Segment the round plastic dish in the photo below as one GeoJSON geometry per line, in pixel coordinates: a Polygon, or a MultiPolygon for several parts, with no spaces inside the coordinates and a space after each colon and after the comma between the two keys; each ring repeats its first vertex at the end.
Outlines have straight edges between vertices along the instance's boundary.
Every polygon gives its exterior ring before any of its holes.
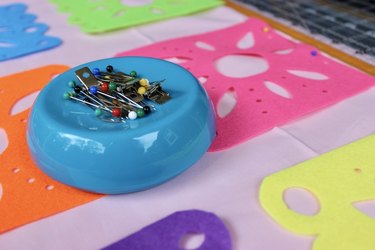
{"type": "Polygon", "coordinates": [[[33,159],[41,170],[56,180],[74,187],[88,191],[107,194],[117,194],[137,191],[149,188],[162,183],[176,176],[194,164],[207,150],[215,137],[215,117],[211,102],[207,94],[193,75],[182,67],[166,61],[152,58],[140,57],[125,57],[100,60],[78,66],[60,75],[51,81],[40,93],[33,106],[28,123],[27,140],[33,159]],[[162,105],[154,104],[156,111],[144,117],[133,120],[128,120],[124,123],[111,123],[103,121],[97,118],[93,109],[86,105],[63,99],[63,92],[72,91],[68,86],[68,81],[73,80],[79,83],[74,72],[83,67],[96,68],[105,71],[107,65],[113,65],[114,69],[127,73],[133,70],[137,71],[140,77],[146,77],[150,82],[165,79],[162,85],[163,89],[169,93],[172,99],[162,105]]]}

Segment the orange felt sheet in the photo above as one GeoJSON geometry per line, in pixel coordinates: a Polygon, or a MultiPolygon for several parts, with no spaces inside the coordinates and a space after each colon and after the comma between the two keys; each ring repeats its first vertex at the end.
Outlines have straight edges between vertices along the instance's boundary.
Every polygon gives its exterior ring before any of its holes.
{"type": "Polygon", "coordinates": [[[40,68],[31,70],[0,78],[0,128],[4,130],[8,139],[8,146],[0,156],[0,184],[2,188],[2,192],[0,192],[0,233],[37,220],[77,206],[102,197],[101,195],[93,194],[77,190],[57,182],[53,180],[38,169],[32,161],[28,148],[26,140],[26,128],[29,109],[11,116],[11,109],[17,101],[39,90],[50,81],[53,76],[67,70],[68,66],[55,65],[51,65],[40,68]]]}

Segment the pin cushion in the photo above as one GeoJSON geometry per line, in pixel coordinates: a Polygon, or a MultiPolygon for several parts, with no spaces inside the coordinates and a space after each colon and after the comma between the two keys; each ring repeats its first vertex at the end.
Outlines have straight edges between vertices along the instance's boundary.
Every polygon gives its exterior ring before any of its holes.
{"type": "Polygon", "coordinates": [[[127,193],[146,189],[162,183],[176,176],[194,164],[207,150],[211,144],[215,135],[215,117],[212,104],[207,94],[193,75],[178,65],[163,60],[144,57],[124,57],[107,59],[91,62],[73,68],[53,79],[40,93],[34,104],[28,121],[27,140],[33,160],[41,170],[54,179],[71,186],[88,191],[107,194],[127,193]]]}

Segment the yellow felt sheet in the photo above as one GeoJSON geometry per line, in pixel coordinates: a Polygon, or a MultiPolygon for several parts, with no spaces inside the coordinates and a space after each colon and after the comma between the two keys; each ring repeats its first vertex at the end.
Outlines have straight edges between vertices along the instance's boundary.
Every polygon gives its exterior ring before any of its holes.
{"type": "Polygon", "coordinates": [[[261,184],[259,197],[262,206],[273,219],[287,229],[298,234],[311,235],[316,235],[312,250],[330,250],[334,249],[343,250],[360,250],[375,249],[375,219],[355,208],[352,203],[375,199],[375,134],[366,138],[290,168],[266,177],[261,184]],[[289,188],[302,188],[310,192],[320,201],[320,212],[310,216],[298,213],[288,207],[283,198],[283,194],[289,188]]]}

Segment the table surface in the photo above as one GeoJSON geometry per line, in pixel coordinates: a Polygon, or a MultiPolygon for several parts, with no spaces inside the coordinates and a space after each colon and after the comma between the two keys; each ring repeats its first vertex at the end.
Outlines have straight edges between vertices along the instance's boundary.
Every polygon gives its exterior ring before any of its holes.
{"type": "MultiPolygon", "coordinates": [[[[301,236],[288,232],[270,218],[258,204],[258,188],[263,178],[273,173],[290,167],[336,148],[374,133],[375,129],[375,87],[366,92],[281,127],[277,127],[264,134],[228,150],[220,152],[206,153],[201,160],[180,176],[160,186],[146,191],[123,195],[109,196],[21,227],[0,235],[0,249],[98,249],[114,242],[176,211],[192,209],[200,209],[216,213],[227,224],[232,237],[234,249],[310,249],[315,237],[301,236]]],[[[49,35],[54,35],[63,39],[63,44],[57,48],[12,60],[1,62],[0,77],[50,64],[61,64],[71,66],[102,58],[112,57],[117,53],[168,39],[215,30],[245,21],[245,16],[225,6],[192,15],[98,35],[88,35],[81,32],[78,27],[67,24],[67,14],[58,13],[54,5],[42,0],[28,0],[29,12],[38,14],[38,21],[50,24],[49,35]]],[[[290,201],[303,209],[305,205],[299,202],[298,197],[290,201]]],[[[12,3],[16,1],[2,0],[1,4],[12,3]]]]}

